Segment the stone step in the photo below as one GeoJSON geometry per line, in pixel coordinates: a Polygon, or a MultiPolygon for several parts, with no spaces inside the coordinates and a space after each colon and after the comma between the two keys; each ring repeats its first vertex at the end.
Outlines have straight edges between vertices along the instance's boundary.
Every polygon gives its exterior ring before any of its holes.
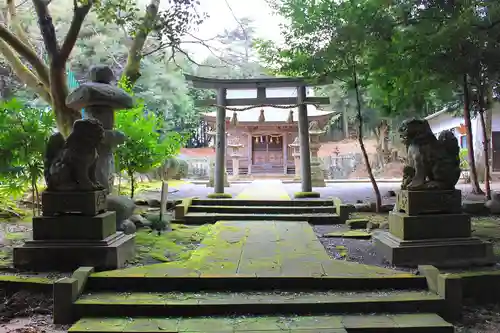
{"type": "Polygon", "coordinates": [[[219,221],[239,221],[243,220],[252,221],[265,221],[270,220],[275,221],[292,222],[303,221],[315,225],[321,225],[340,224],[341,220],[339,215],[331,213],[315,213],[293,214],[267,214],[259,213],[255,214],[251,213],[220,213],[198,212],[188,212],[184,217],[184,223],[187,224],[196,225],[210,223],[215,223],[219,221]]]}
{"type": "Polygon", "coordinates": [[[329,199],[327,200],[323,199],[291,200],[265,200],[243,199],[195,199],[192,201],[192,205],[203,206],[265,206],[296,207],[319,206],[334,206],[333,199],[329,199]]]}
{"type": "Polygon", "coordinates": [[[139,274],[135,272],[128,273],[120,271],[101,272],[90,276],[86,285],[86,290],[94,292],[107,291],[130,292],[163,292],[176,291],[191,292],[214,291],[241,291],[256,290],[261,291],[284,290],[288,291],[297,290],[336,291],[371,290],[371,291],[391,288],[399,290],[427,288],[427,282],[424,276],[417,276],[410,274],[402,274],[385,275],[375,271],[363,271],[364,266],[356,264],[361,267],[355,271],[349,267],[344,267],[345,272],[331,272],[332,276],[313,277],[309,276],[256,276],[250,276],[242,274],[234,274],[227,276],[221,274],[215,275],[200,275],[196,274],[169,276],[168,270],[162,269],[149,271],[145,270],[139,274]]]}
{"type": "Polygon", "coordinates": [[[328,315],[318,316],[252,316],[230,317],[159,318],[150,317],[132,318],[121,317],[109,318],[82,318],[70,328],[68,332],[75,333],[99,333],[118,332],[129,333],[160,332],[164,333],[181,332],[231,333],[246,332],[278,333],[280,332],[301,333],[349,333],[353,332],[366,333],[453,333],[454,327],[437,315],[432,313],[406,314],[349,315],[337,316],[328,315]]]}
{"type": "Polygon", "coordinates": [[[309,214],[324,213],[335,214],[337,209],[333,206],[235,206],[227,205],[217,206],[195,205],[190,205],[187,212],[221,213],[237,213],[260,214],[300,214],[311,213],[309,214]]]}
{"type": "Polygon", "coordinates": [[[84,294],[74,303],[77,317],[140,316],[214,316],[247,315],[284,314],[313,314],[378,313],[382,312],[399,313],[426,312],[439,312],[444,304],[444,299],[437,294],[427,291],[405,291],[381,290],[368,292],[331,292],[327,291],[319,292],[222,292],[205,292],[187,293],[183,292],[155,293],[119,293],[105,292],[84,294]]]}

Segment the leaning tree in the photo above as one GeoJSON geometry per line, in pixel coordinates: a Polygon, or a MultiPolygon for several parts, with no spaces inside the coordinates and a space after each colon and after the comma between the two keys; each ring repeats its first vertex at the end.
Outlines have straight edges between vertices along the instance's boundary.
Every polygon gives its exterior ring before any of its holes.
{"type": "Polygon", "coordinates": [[[143,50],[149,36],[157,39],[157,51],[169,49],[173,52],[180,51],[181,39],[192,27],[201,23],[203,18],[197,11],[198,0],[170,0],[164,9],[160,9],[161,0],[150,0],[143,12],[134,0],[73,0],[73,16],[68,30],[64,38],[58,39],[54,22],[49,9],[53,0],[31,0],[36,17],[47,60],[37,50],[33,42],[25,32],[17,11],[19,5],[13,0],[7,0],[7,5],[3,13],[3,21],[0,25],[0,52],[9,64],[16,75],[24,84],[35,92],[52,107],[58,129],[63,135],[67,136],[74,121],[82,117],[80,113],[67,107],[65,101],[68,91],[66,72],[66,66],[71,53],[79,37],[80,30],[89,12],[94,11],[100,20],[121,26],[131,39],[128,49],[127,61],[121,77],[130,84],[134,84],[140,76],[140,64],[145,54],[143,50]]]}

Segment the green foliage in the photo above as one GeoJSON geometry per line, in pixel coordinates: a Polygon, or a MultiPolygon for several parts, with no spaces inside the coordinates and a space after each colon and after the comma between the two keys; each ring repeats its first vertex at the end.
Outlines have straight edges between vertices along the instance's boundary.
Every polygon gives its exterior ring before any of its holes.
{"type": "Polygon", "coordinates": [[[179,160],[179,168],[177,174],[178,179],[186,178],[188,174],[188,166],[189,168],[187,161],[183,160],[179,160]]]}
{"type": "Polygon", "coordinates": [[[468,151],[466,148],[461,148],[459,154],[460,162],[460,166],[461,170],[469,170],[468,151]]]}
{"type": "Polygon", "coordinates": [[[4,196],[16,199],[24,194],[28,186],[31,186],[33,197],[38,193],[38,189],[37,185],[43,174],[43,160],[46,142],[53,131],[55,124],[52,115],[48,110],[30,107],[15,99],[7,101],[0,102],[0,190],[4,196]]]}
{"type": "Polygon", "coordinates": [[[165,134],[161,133],[161,121],[156,114],[149,112],[145,109],[144,105],[141,101],[134,109],[117,112],[116,117],[116,128],[121,131],[126,135],[126,139],[125,143],[117,147],[115,152],[117,162],[118,170],[126,172],[130,179],[131,193],[132,198],[134,194],[135,181],[134,175],[139,172],[144,173],[160,166],[168,158],[176,155],[185,140],[183,136],[176,132],[170,132],[165,134]]]}

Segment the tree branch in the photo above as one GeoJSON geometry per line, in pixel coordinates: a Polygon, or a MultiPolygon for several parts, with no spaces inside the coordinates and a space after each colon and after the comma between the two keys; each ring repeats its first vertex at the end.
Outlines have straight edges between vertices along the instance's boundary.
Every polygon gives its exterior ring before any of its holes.
{"type": "Polygon", "coordinates": [[[5,58],[8,62],[13,71],[20,80],[30,88],[34,90],[43,100],[49,104],[53,103],[52,102],[51,96],[47,89],[49,88],[28,68],[24,65],[19,57],[12,49],[8,43],[4,40],[0,38],[0,52],[5,58]]]}
{"type": "MultiPolygon", "coordinates": [[[[22,27],[17,15],[17,7],[23,4],[22,2],[20,5],[16,6],[15,1],[16,0],[7,0],[7,7],[8,15],[10,16],[8,22],[6,25],[11,27],[20,40],[33,50],[34,48],[32,44],[31,44],[22,27]]],[[[27,0],[25,0],[26,3],[27,0]]]]}
{"type": "Polygon", "coordinates": [[[64,64],[68,59],[70,54],[73,49],[77,39],[83,23],[93,4],[93,0],[88,0],[86,4],[85,4],[80,7],[78,5],[77,0],[74,0],[74,12],[70,27],[66,36],[59,54],[59,61],[64,64]]]}
{"type": "Polygon", "coordinates": [[[157,19],[159,10],[160,0],[150,0],[149,4],[146,8],[146,12],[142,22],[137,29],[136,33],[129,50],[127,61],[123,75],[133,84],[140,76],[139,68],[142,57],[142,50],[149,34],[152,30],[157,19]]]}
{"type": "Polygon", "coordinates": [[[38,22],[41,34],[42,34],[44,44],[49,57],[51,62],[57,61],[59,54],[59,44],[58,46],[55,30],[50,13],[49,13],[46,1],[42,0],[32,0],[35,8],[36,13],[38,17],[38,22]]]}
{"type": "Polygon", "coordinates": [[[33,49],[31,49],[27,46],[6,28],[4,25],[0,24],[0,38],[10,45],[19,55],[27,60],[33,67],[41,82],[47,87],[49,87],[49,79],[48,68],[38,56],[33,49]]]}

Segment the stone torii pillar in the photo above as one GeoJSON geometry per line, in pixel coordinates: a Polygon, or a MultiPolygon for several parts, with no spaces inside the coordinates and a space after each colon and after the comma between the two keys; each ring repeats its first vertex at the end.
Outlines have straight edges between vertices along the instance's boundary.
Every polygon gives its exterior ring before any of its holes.
{"type": "Polygon", "coordinates": [[[298,109],[298,125],[301,159],[300,158],[301,163],[302,193],[312,193],[311,161],[310,153],[309,134],[309,126],[307,112],[307,105],[304,104],[306,100],[306,86],[297,87],[297,104],[299,104],[298,109]]]}
{"type": "Polygon", "coordinates": [[[226,111],[225,107],[227,103],[226,102],[226,88],[219,88],[217,91],[217,100],[216,127],[216,136],[215,140],[216,152],[215,162],[214,189],[214,193],[224,193],[224,183],[225,167],[226,133],[225,125],[226,121],[226,111]]]}

